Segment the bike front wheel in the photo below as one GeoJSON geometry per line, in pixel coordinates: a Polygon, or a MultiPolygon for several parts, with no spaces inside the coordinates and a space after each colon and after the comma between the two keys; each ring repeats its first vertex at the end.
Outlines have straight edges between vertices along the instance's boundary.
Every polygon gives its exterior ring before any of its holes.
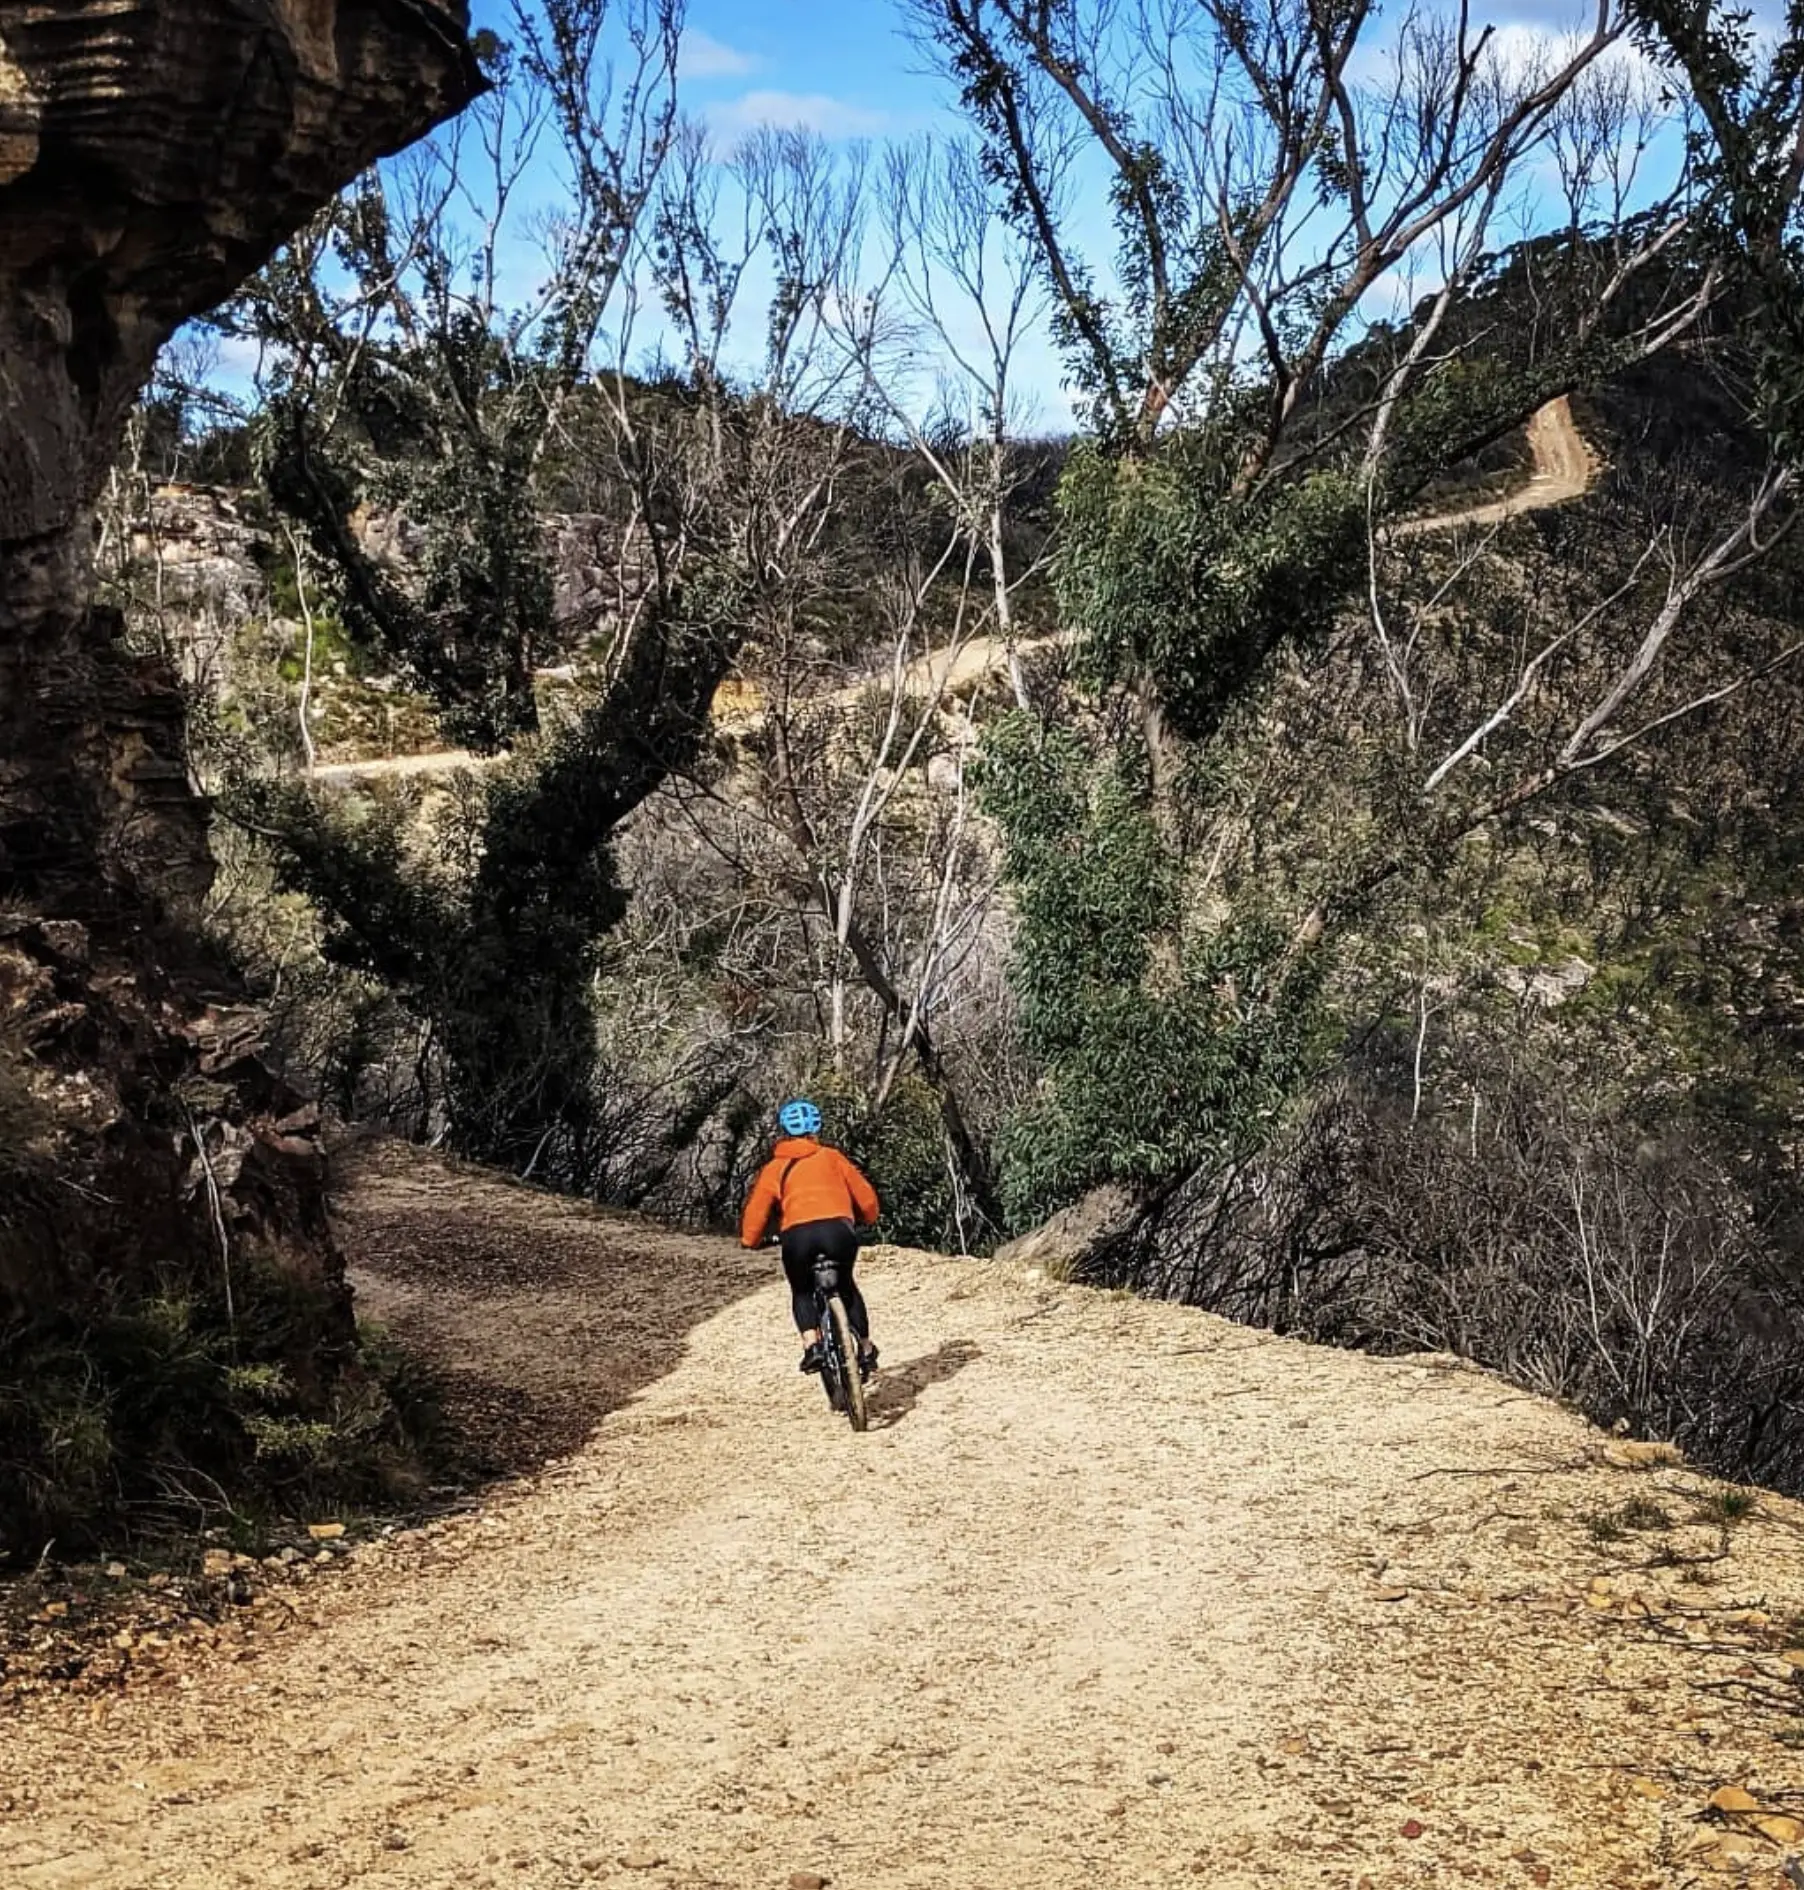
{"type": "Polygon", "coordinates": [[[835,1295],[827,1302],[827,1313],[832,1325],[833,1351],[839,1374],[841,1397],[835,1400],[837,1408],[843,1409],[854,1431],[862,1433],[868,1428],[865,1381],[859,1362],[859,1345],[842,1301],[835,1295]]]}

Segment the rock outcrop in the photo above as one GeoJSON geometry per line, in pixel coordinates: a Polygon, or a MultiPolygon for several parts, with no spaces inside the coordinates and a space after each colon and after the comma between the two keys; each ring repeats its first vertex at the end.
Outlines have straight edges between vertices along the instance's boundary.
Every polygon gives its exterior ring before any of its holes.
{"type": "Polygon", "coordinates": [[[0,0],[0,543],[58,532],[88,508],[116,448],[119,429],[163,342],[182,322],[219,302],[351,176],[462,107],[482,86],[466,41],[461,0],[0,0]]]}
{"type": "Polygon", "coordinates": [[[161,345],[180,324],[225,296],[356,172],[457,111],[481,89],[460,0],[0,0],[0,1061],[31,1116],[32,1134],[0,1163],[0,1327],[79,1305],[96,1281],[113,1297],[219,1265],[220,1253],[277,1265],[325,1311],[286,1363],[297,1386],[327,1378],[351,1331],[340,1269],[325,1230],[321,1159],[304,1111],[258,1066],[240,992],[199,939],[197,917],[212,880],[204,807],[187,778],[181,693],[166,665],[128,652],[117,614],[92,603],[92,511],[133,401],[161,345]]]}
{"type": "Polygon", "coordinates": [[[1001,1246],[995,1256],[1000,1261],[1039,1269],[1057,1278],[1081,1278],[1086,1263],[1100,1248],[1130,1232],[1142,1207],[1130,1189],[1109,1182],[1089,1193],[1036,1228],[1001,1246]]]}

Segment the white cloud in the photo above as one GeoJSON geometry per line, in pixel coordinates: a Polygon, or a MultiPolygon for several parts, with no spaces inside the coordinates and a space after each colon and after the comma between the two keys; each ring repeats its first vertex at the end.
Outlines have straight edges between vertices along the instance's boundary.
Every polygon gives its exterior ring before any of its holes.
{"type": "MultiPolygon", "coordinates": [[[[1574,30],[1563,30],[1532,21],[1514,20],[1494,25],[1487,49],[1492,68],[1510,93],[1525,91],[1553,76],[1579,53],[1588,42],[1590,34],[1574,30]]],[[[1645,89],[1655,86],[1657,71],[1631,40],[1617,40],[1592,65],[1597,74],[1623,68],[1645,89]]]]}
{"type": "Polygon", "coordinates": [[[226,372],[248,376],[254,374],[263,361],[263,351],[260,343],[250,336],[225,335],[215,338],[214,356],[217,366],[226,372]]]}
{"type": "Polygon", "coordinates": [[[757,57],[735,48],[698,29],[684,30],[680,44],[679,67],[682,76],[689,79],[744,77],[758,70],[761,62],[757,57]]]}
{"type": "Polygon", "coordinates": [[[192,339],[194,358],[172,362],[180,372],[195,376],[208,386],[239,396],[248,394],[263,363],[263,352],[258,342],[249,337],[196,332],[189,329],[172,345],[179,350],[185,339],[192,339]]]}
{"type": "Polygon", "coordinates": [[[707,109],[707,120],[713,130],[728,138],[742,136],[762,126],[810,131],[830,140],[876,135],[888,128],[889,122],[885,115],[827,95],[760,89],[707,109]]]}
{"type": "MultiPolygon", "coordinates": [[[[1565,15],[1567,8],[1538,0],[1516,0],[1512,17],[1485,19],[1481,12],[1466,23],[1467,49],[1485,34],[1484,68],[1509,97],[1516,97],[1545,81],[1579,52],[1590,38],[1589,27],[1575,27],[1561,19],[1535,17],[1536,11],[1565,15]]],[[[1395,85],[1409,25],[1389,31],[1381,24],[1359,38],[1348,73],[1354,83],[1387,93],[1395,85]]],[[[1658,91],[1658,71],[1631,40],[1619,38],[1592,63],[1590,83],[1602,75],[1627,70],[1639,90],[1658,91]]],[[[1406,18],[1418,24],[1452,26],[1458,17],[1443,0],[1432,0],[1420,13],[1406,18]]],[[[1420,58],[1423,49],[1419,40],[1409,57],[1420,58]]]]}

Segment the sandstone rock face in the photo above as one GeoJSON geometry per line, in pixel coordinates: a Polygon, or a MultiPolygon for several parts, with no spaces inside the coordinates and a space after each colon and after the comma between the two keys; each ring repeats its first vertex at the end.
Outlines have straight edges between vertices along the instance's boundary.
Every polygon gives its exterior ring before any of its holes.
{"type": "Polygon", "coordinates": [[[269,546],[269,534],[244,521],[233,493],[208,488],[168,484],[154,488],[141,516],[130,521],[129,552],[134,564],[154,570],[155,594],[165,606],[187,613],[212,612],[239,619],[267,609],[270,591],[263,567],[269,546]]]}
{"type": "Polygon", "coordinates": [[[210,876],[202,808],[187,786],[180,707],[169,677],[120,649],[116,615],[90,609],[90,509],[116,451],[124,418],[169,333],[231,291],[293,229],[376,157],[402,146],[469,101],[483,84],[465,40],[462,0],[0,0],[0,888],[11,901],[95,928],[99,951],[116,919],[135,935],[190,915],[210,876]]]}
{"type": "MultiPolygon", "coordinates": [[[[270,622],[272,601],[267,571],[272,546],[268,534],[245,520],[232,493],[169,483],[149,490],[134,514],[115,521],[104,568],[127,585],[132,601],[125,614],[141,648],[159,642],[168,652],[190,701],[199,696],[225,706],[239,702],[240,654],[248,626],[270,622]]],[[[282,626],[289,647],[301,647],[299,625],[282,626]]]]}
{"type": "Polygon", "coordinates": [[[461,108],[482,86],[464,35],[466,7],[457,0],[0,0],[0,542],[66,529],[92,498],[116,445],[117,430],[164,340],[180,323],[220,301],[292,231],[359,171],[461,108]]]}
{"type": "MultiPolygon", "coordinates": [[[[323,1401],[352,1354],[348,1297],[324,1216],[323,1160],[306,1111],[256,1060],[256,1029],[230,974],[201,941],[197,916],[212,879],[205,810],[187,775],[183,697],[167,664],[128,652],[117,612],[92,605],[92,508],[156,350],[180,323],[221,299],[358,171],[462,107],[483,83],[464,38],[464,0],[0,0],[0,1086],[27,1130],[0,1180],[0,1318],[81,1320],[87,1308],[255,1261],[287,1274],[320,1310],[311,1329],[297,1319],[282,1362],[295,1386],[323,1401]]],[[[25,1518],[0,1516],[2,1540],[25,1518]]]]}
{"type": "Polygon", "coordinates": [[[1097,1188],[1035,1229],[998,1248],[996,1258],[1005,1263],[1035,1267],[1061,1277],[1072,1277],[1097,1247],[1130,1228],[1140,1205],[1130,1190],[1112,1183],[1097,1188]]]}
{"type": "MultiPolygon", "coordinates": [[[[566,654],[591,640],[645,598],[655,585],[655,567],[644,528],[635,525],[624,533],[618,521],[597,513],[553,514],[547,518],[545,548],[553,570],[553,620],[560,650],[566,654]]],[[[361,551],[407,588],[418,590],[413,579],[426,554],[426,529],[399,510],[360,506],[350,516],[350,529],[361,551]]]]}

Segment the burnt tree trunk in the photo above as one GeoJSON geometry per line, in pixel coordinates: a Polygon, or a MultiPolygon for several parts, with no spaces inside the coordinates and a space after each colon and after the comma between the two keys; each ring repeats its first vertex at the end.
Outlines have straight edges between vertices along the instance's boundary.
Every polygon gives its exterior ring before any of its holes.
{"type": "MultiPolygon", "coordinates": [[[[327,1397],[353,1338],[344,1274],[326,1229],[323,1162],[311,1115],[255,1059],[255,1014],[201,934],[200,909],[212,880],[205,810],[185,767],[183,701],[168,665],[127,651],[118,615],[92,599],[93,505],[159,347],[182,322],[219,301],[357,172],[457,111],[482,88],[456,0],[0,0],[0,1335],[149,1293],[224,1293],[234,1269],[275,1268],[313,1310],[285,1343],[283,1362],[301,1397],[327,1397]]],[[[25,1528],[0,1500],[0,1548],[25,1528]]]]}

